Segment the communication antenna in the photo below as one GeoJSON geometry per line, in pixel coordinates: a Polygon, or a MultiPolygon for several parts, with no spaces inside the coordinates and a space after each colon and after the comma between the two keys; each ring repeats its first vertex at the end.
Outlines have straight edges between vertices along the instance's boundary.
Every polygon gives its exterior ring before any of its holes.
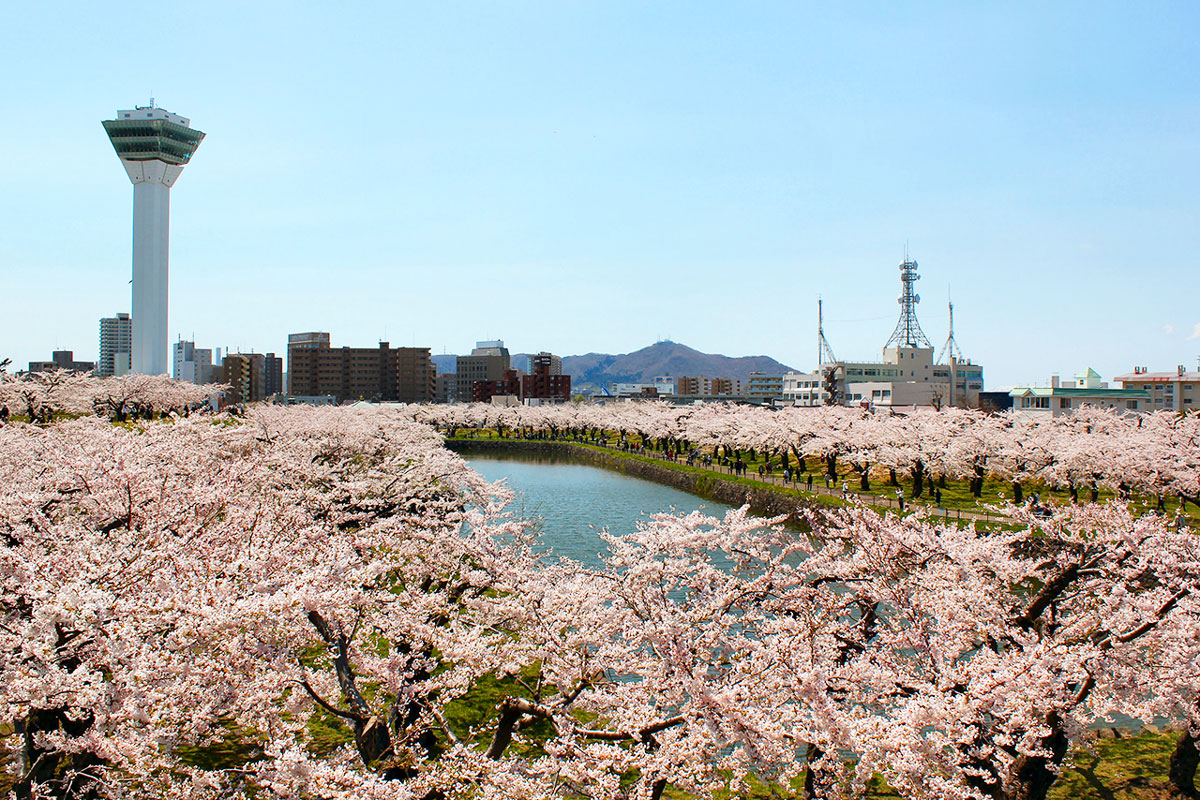
{"type": "Polygon", "coordinates": [[[952,358],[958,361],[965,361],[961,349],[956,341],[954,333],[954,327],[953,306],[952,302],[948,301],[949,313],[949,332],[948,337],[939,354],[936,363],[944,363],[943,359],[948,354],[952,358]]]}
{"type": "Polygon", "coordinates": [[[838,360],[834,354],[830,345],[823,331],[823,302],[819,295],[818,300],[818,365],[822,365],[828,363],[836,363],[838,360]]]}
{"type": "Polygon", "coordinates": [[[915,293],[913,285],[920,277],[917,273],[918,262],[909,259],[906,252],[905,259],[899,267],[901,273],[902,291],[898,301],[901,307],[900,317],[893,333],[885,345],[885,349],[894,345],[900,347],[933,347],[921,329],[916,314],[916,306],[920,301],[919,295],[915,293]]]}

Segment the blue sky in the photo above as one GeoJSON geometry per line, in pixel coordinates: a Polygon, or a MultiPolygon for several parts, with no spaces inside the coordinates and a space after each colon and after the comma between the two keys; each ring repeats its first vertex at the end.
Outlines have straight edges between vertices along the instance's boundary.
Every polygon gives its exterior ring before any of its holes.
{"type": "Polygon", "coordinates": [[[992,387],[1037,382],[1092,366],[1107,378],[1136,366],[1195,368],[1200,346],[1200,9],[1196,3],[718,3],[532,2],[127,4],[118,9],[89,3],[25,4],[6,10],[0,45],[8,121],[0,130],[0,268],[10,305],[0,320],[0,353],[21,366],[59,347],[96,358],[98,318],[129,309],[131,188],[98,122],[151,97],[209,135],[172,192],[170,330],[205,346],[282,352],[288,331],[329,330],[335,346],[412,345],[465,353],[477,339],[503,338],[513,351],[628,352],[664,338],[727,355],[767,354],[800,369],[816,364],[816,296],[824,297],[827,335],[840,358],[872,359],[893,331],[904,243],[921,266],[921,325],[937,347],[946,339],[946,296],[954,299],[957,340],[992,387]]]}

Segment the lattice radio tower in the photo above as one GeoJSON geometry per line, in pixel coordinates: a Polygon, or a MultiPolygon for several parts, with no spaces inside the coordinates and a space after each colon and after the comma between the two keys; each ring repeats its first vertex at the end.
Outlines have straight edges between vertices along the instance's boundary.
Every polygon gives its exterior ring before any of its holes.
{"type": "Polygon", "coordinates": [[[920,301],[920,297],[913,291],[913,285],[920,277],[917,273],[917,262],[908,258],[906,253],[905,259],[900,266],[902,286],[902,294],[898,299],[901,309],[899,320],[893,333],[885,345],[885,349],[894,345],[898,347],[927,347],[932,349],[932,345],[921,329],[916,314],[916,306],[920,301]]]}
{"type": "Polygon", "coordinates": [[[823,365],[827,363],[836,363],[837,359],[823,331],[823,310],[821,297],[818,297],[818,365],[823,365]]]}
{"type": "Polygon", "coordinates": [[[963,354],[955,338],[954,330],[953,307],[952,302],[948,301],[949,313],[949,332],[948,337],[939,354],[936,363],[942,364],[947,354],[957,361],[965,361],[963,354]]]}

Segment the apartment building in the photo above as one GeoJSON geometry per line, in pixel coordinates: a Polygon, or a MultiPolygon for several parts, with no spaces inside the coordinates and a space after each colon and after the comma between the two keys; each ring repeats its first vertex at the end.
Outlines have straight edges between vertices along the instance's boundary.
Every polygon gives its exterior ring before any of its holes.
{"type": "Polygon", "coordinates": [[[101,319],[99,325],[99,358],[96,371],[98,378],[125,374],[131,370],[132,330],[133,321],[128,313],[117,313],[114,317],[101,319]]]}
{"type": "Polygon", "coordinates": [[[429,348],[391,348],[389,342],[380,342],[377,348],[331,348],[328,333],[290,334],[288,356],[289,394],[293,396],[335,396],[339,401],[364,400],[418,403],[432,401],[434,394],[434,371],[429,348]]]}
{"type": "Polygon", "coordinates": [[[1134,372],[1121,375],[1114,378],[1126,389],[1138,389],[1147,393],[1147,404],[1145,410],[1159,410],[1190,411],[1200,408],[1200,371],[1188,372],[1183,365],[1179,365],[1174,372],[1149,372],[1146,367],[1135,367],[1134,372]]]}

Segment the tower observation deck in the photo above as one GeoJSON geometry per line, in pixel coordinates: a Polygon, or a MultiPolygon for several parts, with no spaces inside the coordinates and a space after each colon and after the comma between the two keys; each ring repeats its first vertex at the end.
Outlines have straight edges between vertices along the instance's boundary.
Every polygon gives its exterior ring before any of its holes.
{"type": "Polygon", "coordinates": [[[132,277],[132,371],[145,374],[167,374],[168,363],[169,191],[205,136],[203,132],[191,128],[189,119],[155,106],[152,99],[150,105],[117,111],[116,119],[102,121],[103,126],[134,187],[132,277]]]}

